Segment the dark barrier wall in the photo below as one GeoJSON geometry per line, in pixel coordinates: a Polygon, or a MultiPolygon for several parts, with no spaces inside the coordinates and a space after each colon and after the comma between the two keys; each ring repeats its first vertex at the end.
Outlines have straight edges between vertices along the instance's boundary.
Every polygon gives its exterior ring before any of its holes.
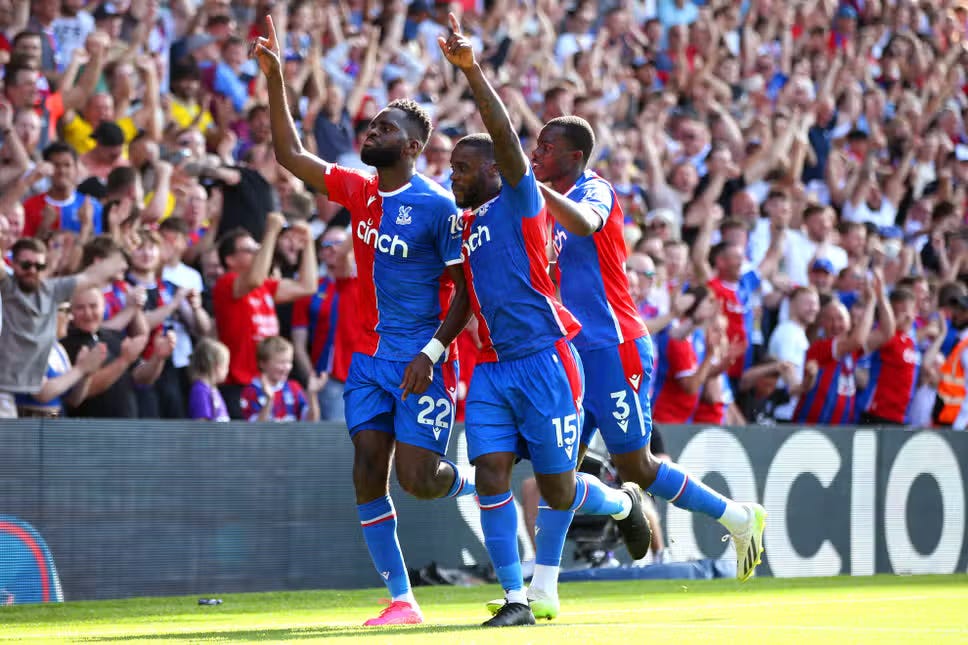
{"type": "MultiPolygon", "coordinates": [[[[332,425],[205,425],[193,423],[24,420],[0,424],[0,514],[16,516],[33,525],[50,545],[67,600],[290,589],[379,586],[359,530],[351,481],[351,445],[343,427],[332,425]]],[[[968,466],[968,434],[882,430],[683,427],[662,429],[669,453],[707,483],[740,499],[758,499],[768,508],[767,555],[759,575],[797,576],[845,574],[950,572],[967,570],[964,472],[968,466]]],[[[419,503],[393,487],[401,538],[410,567],[435,561],[448,568],[487,560],[473,498],[419,503]]],[[[728,548],[718,523],[675,509],[661,509],[669,540],[678,558],[722,556],[728,548]]],[[[451,439],[450,456],[459,462],[466,453],[462,433],[451,439]]],[[[516,471],[517,482],[529,473],[524,463],[516,471]]],[[[528,542],[520,540],[525,557],[532,556],[528,542]]]]}

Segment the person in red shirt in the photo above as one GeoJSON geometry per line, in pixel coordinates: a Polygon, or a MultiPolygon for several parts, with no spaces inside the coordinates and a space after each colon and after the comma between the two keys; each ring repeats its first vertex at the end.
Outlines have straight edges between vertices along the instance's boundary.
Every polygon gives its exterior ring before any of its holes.
{"type": "Polygon", "coordinates": [[[724,357],[721,347],[710,348],[700,363],[694,344],[701,336],[700,328],[719,313],[718,301],[706,287],[699,286],[686,291],[694,296],[695,301],[675,329],[666,328],[655,337],[658,368],[656,372],[653,406],[653,423],[684,424],[691,419],[698,403],[700,390],[716,367],[722,364],[724,357]]]}
{"type": "Polygon", "coordinates": [[[811,344],[805,357],[807,368],[812,372],[816,370],[815,385],[800,398],[792,420],[799,423],[824,424],[844,424],[853,422],[854,401],[856,394],[855,367],[862,354],[874,320],[875,305],[883,295],[883,287],[879,277],[865,286],[863,312],[852,328],[850,315],[842,303],[835,299],[828,303],[821,312],[822,337],[811,344]]]}
{"type": "Polygon", "coordinates": [[[919,355],[913,335],[914,322],[917,315],[917,297],[914,292],[904,288],[896,288],[889,296],[890,307],[884,307],[885,315],[879,314],[879,327],[871,332],[866,345],[867,352],[873,352],[869,378],[871,392],[868,404],[861,417],[861,423],[877,425],[893,424],[902,425],[909,422],[909,410],[918,381],[919,355]]]}
{"type": "Polygon", "coordinates": [[[734,402],[734,395],[724,371],[731,362],[731,352],[735,353],[734,357],[741,356],[745,349],[745,344],[735,344],[731,345],[727,334],[728,328],[728,319],[720,312],[710,320],[707,326],[704,351],[704,356],[717,351],[726,358],[714,366],[701,389],[699,399],[692,418],[692,423],[723,425],[728,424],[728,409],[734,402]]]}
{"type": "Polygon", "coordinates": [[[320,238],[318,253],[327,270],[327,275],[319,280],[319,285],[314,295],[298,300],[293,308],[292,333],[296,362],[305,374],[316,375],[324,381],[319,396],[321,420],[344,421],[343,391],[356,342],[359,320],[357,313],[359,307],[357,283],[350,236],[344,226],[330,226],[320,238]]]}
{"type": "Polygon", "coordinates": [[[709,244],[718,223],[717,218],[712,216],[705,219],[692,248],[692,257],[697,280],[707,282],[709,288],[716,296],[728,321],[728,336],[731,342],[744,344],[747,349],[729,364],[727,374],[736,386],[744,370],[752,365],[754,335],[759,333],[755,310],[758,305],[763,281],[771,280],[778,269],[782,255],[789,214],[781,213],[771,217],[770,244],[767,252],[757,267],[747,267],[744,250],[740,245],[726,241],[721,242],[710,250],[709,244]]]}
{"type": "Polygon", "coordinates": [[[219,244],[219,258],[227,272],[217,281],[213,291],[213,304],[219,340],[230,349],[229,375],[221,389],[231,418],[241,418],[240,401],[241,390],[259,374],[256,356],[257,343],[265,338],[278,335],[279,327],[275,306],[275,302],[284,303],[315,293],[318,279],[318,269],[311,232],[307,224],[302,221],[293,225],[302,238],[303,248],[298,281],[288,279],[276,280],[268,278],[278,235],[287,223],[282,214],[274,212],[268,215],[265,232],[261,247],[243,228],[235,229],[225,234],[219,244]]]}

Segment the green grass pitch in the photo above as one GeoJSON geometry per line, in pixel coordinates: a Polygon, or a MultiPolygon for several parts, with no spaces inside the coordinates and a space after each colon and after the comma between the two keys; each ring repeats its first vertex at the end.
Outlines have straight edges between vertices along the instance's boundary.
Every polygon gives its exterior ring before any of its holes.
{"type": "Polygon", "coordinates": [[[484,603],[499,594],[495,586],[468,588],[439,587],[415,589],[427,621],[421,626],[362,629],[361,622],[377,613],[383,590],[283,592],[223,595],[221,606],[198,606],[197,596],[68,603],[57,605],[0,608],[0,642],[69,643],[248,643],[436,643],[442,645],[502,644],[659,645],[734,643],[878,643],[968,643],[968,575],[939,576],[800,579],[753,579],[744,585],[733,581],[656,581],[572,583],[561,586],[562,612],[557,620],[532,627],[484,630],[477,626],[487,617],[484,603]]]}

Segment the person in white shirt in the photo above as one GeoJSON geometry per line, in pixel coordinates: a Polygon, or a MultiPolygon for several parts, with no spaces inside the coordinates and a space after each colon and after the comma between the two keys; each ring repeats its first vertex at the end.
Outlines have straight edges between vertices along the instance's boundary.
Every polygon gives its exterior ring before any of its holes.
{"type": "Polygon", "coordinates": [[[870,222],[881,228],[895,226],[897,211],[906,190],[906,181],[910,171],[913,158],[913,149],[909,149],[895,170],[882,177],[878,177],[878,173],[873,166],[873,155],[868,155],[847,201],[842,206],[842,216],[845,221],[860,222],[870,222]]]}
{"type": "Polygon", "coordinates": [[[202,306],[201,295],[204,289],[202,278],[198,271],[182,263],[182,256],[188,245],[188,225],[179,217],[169,217],[160,224],[159,232],[165,243],[162,248],[162,280],[174,284],[177,288],[186,290],[189,294],[173,319],[173,326],[176,333],[176,343],[172,356],[172,365],[185,376],[193,349],[192,334],[197,337],[209,335],[212,330],[211,318],[202,306]],[[192,326],[190,330],[186,324],[192,326]]]}
{"type": "Polygon", "coordinates": [[[792,382],[779,381],[778,387],[787,390],[790,394],[790,402],[776,408],[774,416],[779,420],[791,420],[798,401],[798,396],[804,389],[804,384],[812,385],[811,380],[805,372],[806,354],[809,347],[809,341],[806,334],[806,327],[814,323],[820,310],[820,303],[817,291],[812,287],[798,287],[790,294],[790,318],[776,327],[770,338],[768,352],[770,356],[793,365],[796,380],[792,382]]]}
{"type": "Polygon", "coordinates": [[[835,215],[831,208],[812,204],[805,209],[803,215],[803,232],[789,231],[785,247],[783,264],[792,283],[798,285],[809,285],[808,267],[817,259],[829,260],[837,274],[848,265],[848,257],[845,250],[833,242],[835,215]]]}

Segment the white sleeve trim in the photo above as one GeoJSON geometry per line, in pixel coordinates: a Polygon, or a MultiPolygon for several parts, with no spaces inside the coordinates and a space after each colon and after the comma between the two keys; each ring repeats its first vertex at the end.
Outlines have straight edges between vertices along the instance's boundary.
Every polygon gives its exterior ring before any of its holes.
{"type": "Polygon", "coordinates": [[[464,260],[463,256],[459,257],[459,258],[445,262],[445,266],[453,266],[459,264],[463,264],[464,260]]]}

